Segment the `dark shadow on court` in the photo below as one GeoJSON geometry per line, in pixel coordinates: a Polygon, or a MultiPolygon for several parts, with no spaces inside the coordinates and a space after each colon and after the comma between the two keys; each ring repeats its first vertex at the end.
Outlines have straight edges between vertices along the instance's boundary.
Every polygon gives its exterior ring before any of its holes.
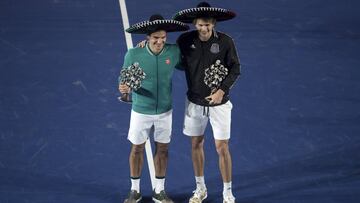
{"type": "MultiPolygon", "coordinates": [[[[267,167],[257,171],[235,175],[233,178],[233,190],[237,195],[237,201],[242,203],[255,202],[262,200],[281,199],[293,199],[313,200],[317,198],[325,198],[327,197],[344,201],[351,202],[355,199],[360,199],[360,195],[357,191],[360,185],[360,142],[354,142],[327,147],[322,149],[286,160],[274,162],[272,166],[267,167]],[[341,186],[346,184],[346,189],[339,190],[341,186]]],[[[207,181],[208,188],[213,187],[218,184],[218,180],[210,180],[207,181]]],[[[221,199],[220,195],[213,198],[216,199],[221,199]]],[[[218,195],[223,191],[217,191],[218,195]]]]}
{"type": "Polygon", "coordinates": [[[71,180],[64,177],[45,175],[17,169],[0,168],[0,189],[4,191],[9,190],[14,192],[18,191],[19,194],[27,193],[31,193],[35,194],[40,193],[43,195],[56,195],[69,196],[73,195],[99,199],[104,200],[110,202],[119,202],[123,201],[121,195],[122,194],[127,194],[127,191],[118,191],[117,187],[110,185],[99,184],[91,182],[91,180],[71,180]]]}

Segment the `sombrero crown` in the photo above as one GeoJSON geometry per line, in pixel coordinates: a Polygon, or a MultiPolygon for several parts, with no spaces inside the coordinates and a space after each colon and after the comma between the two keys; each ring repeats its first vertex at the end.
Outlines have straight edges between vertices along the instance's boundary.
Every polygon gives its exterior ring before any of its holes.
{"type": "Polygon", "coordinates": [[[126,28],[126,32],[134,34],[150,34],[157,31],[161,30],[165,30],[167,32],[185,31],[189,29],[189,26],[181,22],[174,20],[165,20],[161,15],[157,14],[155,14],[150,17],[149,21],[145,21],[137,23],[131,26],[127,29],[126,28]]]}
{"type": "Polygon", "coordinates": [[[217,20],[218,21],[224,21],[229,20],[235,17],[236,15],[235,13],[227,9],[212,7],[211,7],[209,3],[205,2],[202,2],[198,4],[196,8],[192,8],[186,9],[180,11],[174,15],[173,19],[176,20],[186,23],[192,23],[194,19],[201,18],[213,18],[217,20]]]}

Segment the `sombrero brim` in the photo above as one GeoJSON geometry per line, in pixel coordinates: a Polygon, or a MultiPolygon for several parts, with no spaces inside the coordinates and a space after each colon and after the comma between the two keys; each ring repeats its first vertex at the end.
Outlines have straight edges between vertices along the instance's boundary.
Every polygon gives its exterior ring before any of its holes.
{"type": "Polygon", "coordinates": [[[174,20],[155,20],[153,21],[145,21],[138,23],[135,24],[126,29],[126,32],[134,34],[146,34],[159,30],[165,30],[166,32],[170,32],[185,31],[189,29],[189,26],[181,22],[174,20]]]}
{"type": "Polygon", "coordinates": [[[194,19],[204,17],[210,17],[214,18],[218,21],[224,21],[229,20],[235,17],[236,15],[235,13],[229,10],[221,8],[209,7],[199,7],[195,8],[192,8],[183,10],[176,13],[173,19],[185,23],[192,23],[194,19]]]}

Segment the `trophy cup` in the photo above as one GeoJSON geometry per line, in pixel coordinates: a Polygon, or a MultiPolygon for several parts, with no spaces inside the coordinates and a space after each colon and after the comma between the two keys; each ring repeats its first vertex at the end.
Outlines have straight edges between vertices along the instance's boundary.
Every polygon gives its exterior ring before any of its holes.
{"type": "MultiPolygon", "coordinates": [[[[146,75],[143,70],[139,67],[139,63],[137,62],[133,63],[133,64],[126,68],[123,68],[120,73],[120,79],[121,77],[120,84],[128,85],[126,86],[130,87],[130,89],[135,91],[139,89],[141,87],[141,83],[144,78],[145,80],[146,75]]],[[[130,97],[129,93],[124,93],[119,99],[120,101],[128,103],[131,103],[132,101],[130,98],[130,97]]]]}
{"type": "Polygon", "coordinates": [[[212,64],[209,68],[205,69],[205,73],[204,82],[211,90],[211,94],[215,93],[218,89],[220,87],[221,83],[225,78],[228,74],[228,69],[223,66],[225,65],[222,65],[220,60],[216,60],[215,64],[212,64]]]}

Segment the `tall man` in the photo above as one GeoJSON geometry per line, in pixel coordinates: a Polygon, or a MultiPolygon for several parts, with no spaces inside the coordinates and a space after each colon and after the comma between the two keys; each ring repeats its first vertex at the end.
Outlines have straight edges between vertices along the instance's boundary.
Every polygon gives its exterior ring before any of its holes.
{"type": "MultiPolygon", "coordinates": [[[[129,160],[131,180],[131,190],[127,198],[123,203],[133,203],[141,201],[140,186],[140,179],[143,163],[143,158],[145,143],[148,138],[152,128],[154,129],[154,139],[156,146],[154,161],[156,178],[155,181],[155,188],[153,192],[153,201],[157,203],[172,203],[173,201],[166,195],[164,187],[168,156],[168,146],[171,137],[172,121],[171,81],[174,68],[179,63],[180,57],[180,49],[175,45],[166,44],[167,32],[180,31],[188,30],[190,28],[186,24],[173,20],[165,20],[161,15],[152,15],[149,21],[140,22],[132,26],[125,31],[136,34],[146,34],[148,41],[146,45],[146,49],[138,48],[131,49],[126,53],[123,67],[125,68],[137,62],[139,66],[147,74],[140,88],[132,93],[132,107],[128,139],[132,144],[129,160]]],[[[119,83],[119,91],[122,93],[128,93],[131,91],[129,87],[123,84],[119,83]]],[[[121,76],[118,80],[121,81],[121,76]]]]}
{"type": "Polygon", "coordinates": [[[204,178],[204,151],[203,149],[205,128],[209,120],[212,127],[216,148],[219,158],[219,165],[224,187],[223,192],[223,203],[235,203],[235,198],[232,193],[232,162],[229,147],[231,115],[232,104],[229,99],[229,92],[231,88],[240,74],[240,63],[234,43],[231,37],[214,29],[217,22],[232,19],[236,14],[226,9],[211,7],[207,2],[201,2],[197,7],[183,10],[178,12],[173,19],[186,23],[193,23],[197,29],[184,33],[178,38],[177,43],[180,48],[182,55],[182,65],[185,70],[188,88],[183,133],[191,137],[192,149],[192,158],[194,171],[196,182],[196,189],[192,197],[190,198],[189,203],[201,203],[207,196],[207,190],[204,178]],[[213,92],[204,82],[205,70],[218,61],[228,69],[228,74],[217,89],[213,92]]]}

